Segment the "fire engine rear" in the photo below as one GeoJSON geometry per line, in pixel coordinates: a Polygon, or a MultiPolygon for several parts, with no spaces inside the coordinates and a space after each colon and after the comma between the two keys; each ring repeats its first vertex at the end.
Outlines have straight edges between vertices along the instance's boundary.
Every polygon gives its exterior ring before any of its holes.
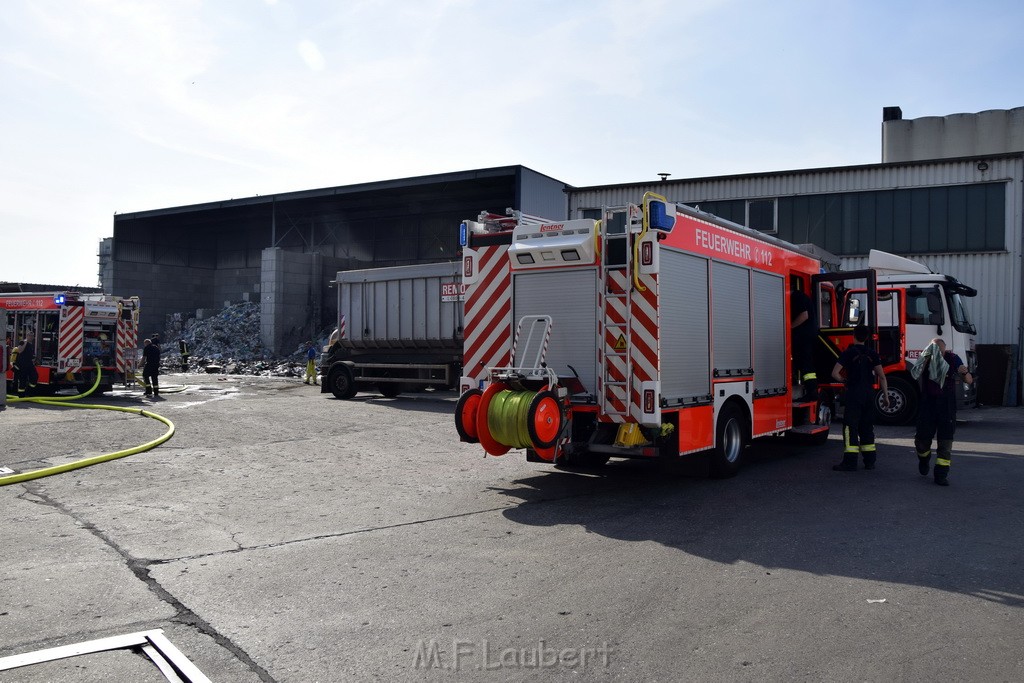
{"type": "MultiPolygon", "coordinates": [[[[98,391],[109,391],[115,383],[124,383],[132,378],[135,372],[139,305],[138,297],[125,298],[101,294],[84,294],[72,292],[0,294],[0,307],[6,308],[7,332],[6,346],[9,350],[26,338],[34,347],[34,362],[38,375],[36,393],[53,393],[60,389],[89,387],[94,383],[98,365],[102,377],[98,391]]],[[[9,382],[14,380],[9,367],[6,376],[9,382]]]]}
{"type": "Polygon", "coordinates": [[[796,246],[647,193],[642,204],[605,209],[601,220],[582,219],[557,222],[521,217],[515,221],[484,215],[463,225],[465,305],[464,374],[454,421],[462,441],[479,442],[487,454],[499,456],[513,449],[526,449],[528,459],[571,465],[599,464],[611,457],[682,459],[705,452],[712,475],[729,477],[738,470],[750,439],[796,431],[817,439],[827,438],[829,415],[814,400],[803,400],[803,387],[793,375],[789,301],[793,286],[811,294],[811,278],[821,270],[819,261],[796,246]]]}

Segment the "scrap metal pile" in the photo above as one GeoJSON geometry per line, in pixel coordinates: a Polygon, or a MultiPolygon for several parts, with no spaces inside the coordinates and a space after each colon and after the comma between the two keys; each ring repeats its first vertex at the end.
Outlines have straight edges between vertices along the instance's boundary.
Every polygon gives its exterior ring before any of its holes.
{"type": "MultiPolygon", "coordinates": [[[[162,335],[162,353],[161,366],[165,372],[181,372],[181,358],[179,354],[178,340],[185,340],[189,350],[188,371],[221,374],[235,374],[286,377],[302,377],[306,361],[306,348],[303,344],[291,354],[283,358],[276,356],[262,344],[260,334],[260,304],[252,302],[243,302],[230,305],[216,314],[204,318],[192,317],[183,322],[181,314],[170,316],[165,331],[162,335]]],[[[318,350],[324,342],[318,341],[318,350]]]]}

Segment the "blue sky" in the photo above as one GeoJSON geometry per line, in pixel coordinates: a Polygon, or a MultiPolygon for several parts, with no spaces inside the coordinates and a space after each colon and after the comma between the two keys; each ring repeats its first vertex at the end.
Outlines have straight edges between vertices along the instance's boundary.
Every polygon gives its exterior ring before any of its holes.
{"type": "Polygon", "coordinates": [[[1024,3],[1015,0],[974,2],[674,0],[6,0],[0,26],[0,280],[95,286],[97,241],[112,234],[113,214],[312,188],[518,163],[577,186],[653,179],[663,170],[678,178],[879,162],[882,107],[900,105],[907,119],[1024,106],[1024,3]]]}

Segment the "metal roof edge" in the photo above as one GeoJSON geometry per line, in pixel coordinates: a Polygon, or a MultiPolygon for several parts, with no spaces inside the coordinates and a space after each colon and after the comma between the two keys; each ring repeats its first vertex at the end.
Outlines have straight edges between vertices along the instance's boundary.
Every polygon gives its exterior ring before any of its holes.
{"type": "Polygon", "coordinates": [[[1010,158],[1024,158],[1024,151],[1018,151],[940,159],[903,161],[842,166],[745,173],[741,174],[684,178],[669,180],[653,180],[572,187],[572,191],[592,191],[617,188],[622,188],[661,184],[668,186],[711,181],[735,180],[805,174],[820,174],[856,170],[866,170],[907,166],[920,166],[972,162],[983,160],[1010,158]]]}
{"type": "MultiPolygon", "coordinates": [[[[133,212],[114,214],[115,221],[128,220],[158,216],[264,204],[282,201],[343,195],[448,182],[455,182],[490,177],[515,176],[519,168],[529,168],[521,165],[510,165],[384,180],[278,193],[218,201],[200,203],[133,212]]],[[[564,182],[551,177],[558,183],[564,182]]],[[[543,175],[532,169],[527,170],[543,175]]]]}

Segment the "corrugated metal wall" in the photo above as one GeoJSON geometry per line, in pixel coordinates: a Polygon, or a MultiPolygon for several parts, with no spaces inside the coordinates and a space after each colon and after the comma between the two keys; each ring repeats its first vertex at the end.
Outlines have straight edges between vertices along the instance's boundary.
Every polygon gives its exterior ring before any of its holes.
{"type": "MultiPolygon", "coordinates": [[[[992,253],[918,255],[902,254],[923,262],[934,270],[952,275],[979,291],[979,296],[970,301],[971,312],[979,332],[978,342],[986,344],[1020,344],[1024,284],[1021,263],[1022,258],[1024,154],[978,159],[967,159],[820,169],[758,175],[734,176],[573,189],[569,191],[570,218],[578,217],[582,209],[638,203],[646,191],[653,191],[679,203],[697,203],[704,201],[742,199],[951,185],[999,181],[1007,182],[1005,214],[1007,251],[992,253]]],[[[863,257],[844,258],[844,269],[866,264],[866,253],[863,257]]]]}
{"type": "Polygon", "coordinates": [[[1003,180],[1019,182],[1024,174],[1021,155],[986,159],[987,170],[979,170],[976,160],[946,161],[848,167],[756,175],[728,176],[685,180],[571,189],[569,193],[570,203],[570,217],[575,218],[578,209],[638,203],[646,191],[662,194],[672,201],[689,203],[712,200],[770,197],[959,184],[1003,180]]]}
{"type": "MultiPolygon", "coordinates": [[[[978,290],[978,296],[966,300],[971,316],[978,331],[977,340],[981,344],[996,343],[1003,344],[1016,343],[1018,325],[1020,321],[1020,290],[1011,286],[1012,281],[1020,283],[1019,260],[1006,253],[998,254],[961,254],[927,255],[903,254],[907,257],[925,264],[934,271],[954,276],[963,283],[978,290]]],[[[867,257],[842,258],[842,270],[855,270],[867,267],[867,257]]]]}

